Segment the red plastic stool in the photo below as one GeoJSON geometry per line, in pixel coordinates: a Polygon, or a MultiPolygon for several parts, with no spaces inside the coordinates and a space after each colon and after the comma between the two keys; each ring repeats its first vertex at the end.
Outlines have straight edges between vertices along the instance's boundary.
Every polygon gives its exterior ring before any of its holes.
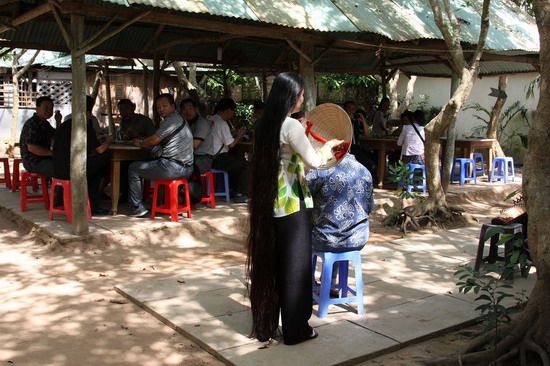
{"type": "Polygon", "coordinates": [[[12,183],[10,171],[9,158],[5,157],[7,158],[0,158],[0,163],[3,163],[4,167],[4,174],[3,178],[0,178],[0,183],[4,183],[7,189],[11,189],[12,187],[12,183]]]}
{"type": "Polygon", "coordinates": [[[182,179],[166,180],[155,180],[153,188],[153,197],[151,213],[151,219],[155,218],[156,213],[163,213],[170,214],[172,222],[178,222],[178,214],[181,212],[186,212],[188,218],[191,218],[191,208],[189,194],[189,187],[187,179],[183,178],[182,179]],[[185,201],[182,206],[179,204],[178,197],[178,188],[183,184],[185,191],[185,201]],[[161,205],[157,205],[158,195],[158,191],[160,186],[165,186],[164,192],[165,194],[164,203],[161,205]]]}
{"type": "Polygon", "coordinates": [[[215,196],[215,189],[214,176],[211,171],[207,171],[201,175],[202,191],[202,195],[201,202],[206,204],[210,203],[212,209],[216,207],[215,196]]]}
{"type": "Polygon", "coordinates": [[[12,183],[11,188],[12,192],[16,192],[19,187],[20,187],[21,177],[21,166],[22,162],[21,158],[15,158],[13,161],[13,166],[12,183]]]}
{"type": "MultiPolygon", "coordinates": [[[[20,180],[21,188],[21,211],[24,212],[27,210],[27,203],[44,203],[47,210],[49,206],[48,193],[47,176],[36,173],[27,172],[23,172],[21,176],[21,182],[20,180]],[[33,186],[33,191],[35,187],[38,188],[38,183],[40,180],[41,192],[38,194],[30,194],[27,192],[27,188],[29,185],[33,186]]],[[[34,190],[37,191],[38,189],[34,190]]]]}
{"type": "Polygon", "coordinates": [[[143,190],[143,200],[152,199],[153,193],[153,191],[151,187],[151,181],[144,179],[143,190]]]}
{"type": "MultiPolygon", "coordinates": [[[[73,216],[72,211],[72,206],[71,189],[70,180],[65,180],[54,178],[53,177],[50,194],[49,215],[49,220],[53,220],[54,214],[58,214],[65,215],[68,223],[71,224],[73,216]],[[55,187],[61,187],[63,192],[63,204],[60,206],[55,206],[55,187]]],[[[87,204],[88,218],[91,219],[92,218],[90,202],[87,198],[87,204]]]]}

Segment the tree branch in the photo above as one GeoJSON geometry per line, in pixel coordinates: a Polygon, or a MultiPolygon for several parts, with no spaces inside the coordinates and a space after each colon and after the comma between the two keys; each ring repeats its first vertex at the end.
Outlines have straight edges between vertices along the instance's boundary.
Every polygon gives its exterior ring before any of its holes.
{"type": "Polygon", "coordinates": [[[52,0],[49,0],[49,4],[52,12],[64,39],[69,49],[72,50],[74,46],[73,44],[73,40],[63,22],[59,13],[58,7],[59,5],[56,1],[52,0]]]}
{"type": "Polygon", "coordinates": [[[471,68],[478,64],[482,56],[483,50],[485,45],[489,27],[490,23],[490,16],[489,12],[490,8],[490,0],[484,0],[483,4],[483,8],[481,16],[481,20],[480,31],[476,49],[474,53],[470,62],[470,66],[471,68]]]}
{"type": "MultiPolygon", "coordinates": [[[[34,62],[36,58],[40,52],[40,50],[36,50],[35,54],[32,57],[23,68],[18,71],[14,76],[18,79],[27,71],[34,62]]],[[[21,53],[17,59],[17,62],[21,56],[27,51],[25,49],[24,52],[21,53]]]]}

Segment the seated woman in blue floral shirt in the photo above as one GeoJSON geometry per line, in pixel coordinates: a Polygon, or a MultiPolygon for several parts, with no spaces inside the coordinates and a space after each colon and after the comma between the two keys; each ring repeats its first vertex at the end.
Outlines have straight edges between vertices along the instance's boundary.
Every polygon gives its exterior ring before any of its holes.
{"type": "Polygon", "coordinates": [[[307,182],[314,201],[314,206],[312,218],[313,227],[312,236],[313,251],[343,252],[362,249],[369,237],[369,215],[373,207],[373,186],[371,174],[363,165],[358,162],[352,154],[347,154],[337,166],[326,170],[310,170],[306,177],[307,182]]]}

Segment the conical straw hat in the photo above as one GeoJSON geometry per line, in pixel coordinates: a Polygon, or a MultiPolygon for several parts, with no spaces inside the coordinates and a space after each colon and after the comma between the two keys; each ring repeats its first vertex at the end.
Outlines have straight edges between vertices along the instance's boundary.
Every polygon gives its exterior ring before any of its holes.
{"type": "Polygon", "coordinates": [[[326,103],[318,106],[311,110],[306,116],[306,120],[311,123],[311,130],[312,134],[308,134],[308,138],[315,150],[320,148],[324,143],[313,137],[313,134],[321,137],[327,141],[334,139],[342,140],[346,142],[345,146],[346,150],[344,154],[340,154],[339,158],[333,160],[326,164],[323,168],[330,168],[336,166],[343,158],[349,150],[353,136],[353,128],[348,114],[338,105],[331,103],[326,103]]]}

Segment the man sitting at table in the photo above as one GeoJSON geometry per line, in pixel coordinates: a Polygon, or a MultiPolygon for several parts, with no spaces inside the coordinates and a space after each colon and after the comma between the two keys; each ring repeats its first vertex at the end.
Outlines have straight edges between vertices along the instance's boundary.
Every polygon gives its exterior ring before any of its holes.
{"type": "Polygon", "coordinates": [[[193,137],[189,125],[176,110],[175,100],[171,94],[161,94],[155,98],[156,107],[159,114],[163,119],[158,130],[151,136],[145,139],[133,139],[134,145],[143,148],[152,149],[153,160],[137,161],[130,164],[128,172],[129,186],[129,200],[133,208],[132,217],[143,217],[148,213],[143,204],[143,184],[142,179],[152,180],[163,180],[187,178],[193,173],[193,137]]]}
{"type": "MultiPolygon", "coordinates": [[[[103,143],[100,143],[93,128],[91,119],[94,100],[91,96],[86,96],[86,117],[87,121],[86,140],[87,146],[86,173],[88,192],[92,213],[94,215],[107,215],[109,211],[100,207],[100,183],[102,177],[108,176],[110,157],[107,150],[111,142],[110,138],[107,137],[103,143]]],[[[70,169],[72,121],[72,117],[63,122],[55,132],[53,148],[54,177],[59,179],[70,180],[70,169]]]]}
{"type": "Polygon", "coordinates": [[[247,201],[248,187],[248,163],[244,158],[233,154],[229,154],[229,150],[237,145],[246,132],[246,128],[241,128],[237,130],[235,139],[233,138],[228,121],[233,118],[236,106],[235,102],[229,98],[223,98],[216,105],[212,119],[212,129],[211,133],[205,141],[210,147],[210,153],[212,160],[212,168],[227,171],[229,176],[231,190],[234,190],[233,201],[236,203],[243,203],[247,201]]]}
{"type": "Polygon", "coordinates": [[[198,168],[201,174],[211,169],[212,160],[209,155],[211,148],[208,144],[211,140],[207,142],[205,140],[210,135],[212,123],[200,115],[198,109],[198,105],[196,101],[190,98],[185,98],[180,103],[180,110],[190,126],[193,136],[194,163],[198,168]]]}
{"type": "Polygon", "coordinates": [[[26,121],[21,131],[19,143],[23,166],[27,171],[42,174],[51,177],[54,171],[53,166],[51,145],[55,130],[47,120],[53,116],[53,100],[48,96],[43,96],[36,99],[36,110],[34,114],[30,119],[26,121]]]}
{"type": "Polygon", "coordinates": [[[148,117],[141,114],[135,113],[136,106],[130,99],[121,99],[117,104],[121,119],[120,126],[120,135],[123,140],[130,140],[136,138],[146,138],[153,135],[155,131],[155,128],[152,120],[148,117]]]}

